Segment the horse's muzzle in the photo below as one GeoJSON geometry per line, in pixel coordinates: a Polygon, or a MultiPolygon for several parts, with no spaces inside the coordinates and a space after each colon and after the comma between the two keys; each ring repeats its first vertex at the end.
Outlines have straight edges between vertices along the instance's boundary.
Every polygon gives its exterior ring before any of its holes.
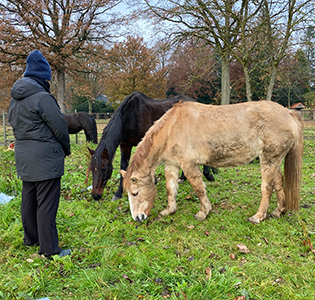
{"type": "Polygon", "coordinates": [[[102,196],[101,194],[93,194],[92,192],[92,195],[93,199],[98,201],[99,200],[103,197],[102,196]]]}
{"type": "Polygon", "coordinates": [[[140,214],[142,215],[136,216],[135,221],[139,222],[140,223],[146,219],[148,217],[144,214],[140,214]]]}

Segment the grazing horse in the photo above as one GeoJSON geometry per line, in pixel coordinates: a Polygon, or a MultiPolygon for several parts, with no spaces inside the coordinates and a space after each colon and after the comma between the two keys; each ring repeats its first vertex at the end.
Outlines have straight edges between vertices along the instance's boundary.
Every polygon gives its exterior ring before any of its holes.
{"type": "MultiPolygon", "coordinates": [[[[112,174],[113,168],[112,163],[117,147],[120,146],[121,154],[121,169],[126,170],[128,166],[131,154],[132,147],[137,145],[142,139],[149,127],[177,102],[181,100],[186,101],[196,101],[188,96],[177,96],[161,100],[156,100],[151,98],[140,92],[134,92],[125,98],[125,99],[116,111],[105,128],[98,146],[95,151],[89,149],[91,156],[90,168],[92,172],[92,197],[96,200],[101,199],[106,184],[112,174]]],[[[123,187],[123,179],[121,176],[119,187],[112,200],[115,200],[122,197],[123,187]]],[[[204,174],[207,179],[213,181],[214,179],[208,167],[204,167],[204,174]]]]}
{"type": "Polygon", "coordinates": [[[68,127],[69,134],[75,134],[82,130],[84,130],[87,142],[92,142],[97,145],[97,128],[96,123],[94,117],[86,112],[82,111],[77,113],[63,114],[63,115],[68,127]]]}
{"type": "Polygon", "coordinates": [[[286,211],[298,210],[303,146],[303,122],[299,114],[271,101],[260,101],[221,106],[206,105],[198,103],[183,102],[176,105],[154,124],[148,131],[136,150],[127,171],[120,171],[124,177],[124,187],[128,194],[131,212],[133,219],[140,222],[146,219],[153,206],[157,191],[154,179],[154,171],[160,163],[164,163],[168,204],[166,209],[161,211],[161,215],[167,215],[175,213],[177,209],[175,200],[178,178],[178,168],[182,169],[198,197],[202,208],[194,217],[199,220],[204,220],[212,209],[211,204],[207,198],[205,186],[198,165],[204,164],[216,167],[229,167],[247,164],[257,157],[260,158],[262,184],[261,189],[261,202],[257,213],[249,218],[250,222],[257,224],[266,218],[270,199],[274,189],[277,196],[277,207],[271,216],[278,217],[286,211]],[[282,160],[285,159],[284,166],[285,183],[284,188],[281,168],[282,160]]]}

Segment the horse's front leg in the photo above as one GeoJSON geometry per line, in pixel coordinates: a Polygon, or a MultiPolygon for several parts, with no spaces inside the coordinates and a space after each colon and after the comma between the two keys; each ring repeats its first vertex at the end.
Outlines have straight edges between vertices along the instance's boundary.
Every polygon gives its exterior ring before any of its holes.
{"type": "Polygon", "coordinates": [[[179,173],[179,168],[175,166],[165,164],[165,171],[166,185],[167,195],[168,201],[167,208],[160,212],[161,216],[173,214],[177,211],[176,198],[176,194],[178,185],[179,173]]]}
{"type": "MultiPolygon", "coordinates": [[[[121,144],[120,148],[121,152],[121,158],[120,169],[123,170],[127,170],[129,163],[131,154],[132,146],[122,146],[121,144]]],[[[118,199],[122,198],[123,188],[123,178],[121,174],[120,177],[120,181],[118,189],[114,195],[112,199],[114,201],[118,199]]]]}
{"type": "Polygon", "coordinates": [[[200,210],[195,216],[196,219],[201,221],[205,220],[207,216],[212,209],[212,205],[208,199],[206,192],[205,183],[203,182],[202,175],[197,165],[190,164],[185,165],[187,166],[183,166],[183,169],[186,175],[186,176],[197,195],[199,199],[201,206],[200,210]]]}

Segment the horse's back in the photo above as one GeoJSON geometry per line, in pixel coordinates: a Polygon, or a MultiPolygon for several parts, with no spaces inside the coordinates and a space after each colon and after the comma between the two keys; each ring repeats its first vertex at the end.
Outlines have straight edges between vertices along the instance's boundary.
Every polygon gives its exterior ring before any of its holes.
{"type": "Polygon", "coordinates": [[[295,114],[278,104],[270,101],[260,101],[222,106],[216,106],[197,103],[181,103],[177,105],[165,115],[166,126],[162,126],[165,134],[169,135],[167,149],[179,156],[185,156],[192,160],[217,167],[228,166],[234,166],[246,164],[258,156],[263,155],[268,155],[280,153],[284,149],[289,149],[299,135],[299,122],[297,122],[295,114]]]}

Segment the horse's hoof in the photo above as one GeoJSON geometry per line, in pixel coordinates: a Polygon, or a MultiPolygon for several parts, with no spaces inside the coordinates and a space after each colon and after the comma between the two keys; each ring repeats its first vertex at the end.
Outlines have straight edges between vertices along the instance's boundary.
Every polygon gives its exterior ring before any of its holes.
{"type": "Polygon", "coordinates": [[[195,219],[199,221],[202,221],[206,219],[207,215],[203,212],[200,211],[195,215],[195,219]]]}
{"type": "Polygon", "coordinates": [[[261,220],[257,218],[254,216],[253,216],[249,218],[248,221],[254,224],[258,224],[261,223],[261,220]]]}
{"type": "Polygon", "coordinates": [[[278,218],[283,214],[277,210],[276,210],[274,211],[269,215],[274,218],[278,218]]]}
{"type": "Polygon", "coordinates": [[[112,201],[116,201],[117,200],[122,198],[114,195],[112,198],[112,201]]]}

